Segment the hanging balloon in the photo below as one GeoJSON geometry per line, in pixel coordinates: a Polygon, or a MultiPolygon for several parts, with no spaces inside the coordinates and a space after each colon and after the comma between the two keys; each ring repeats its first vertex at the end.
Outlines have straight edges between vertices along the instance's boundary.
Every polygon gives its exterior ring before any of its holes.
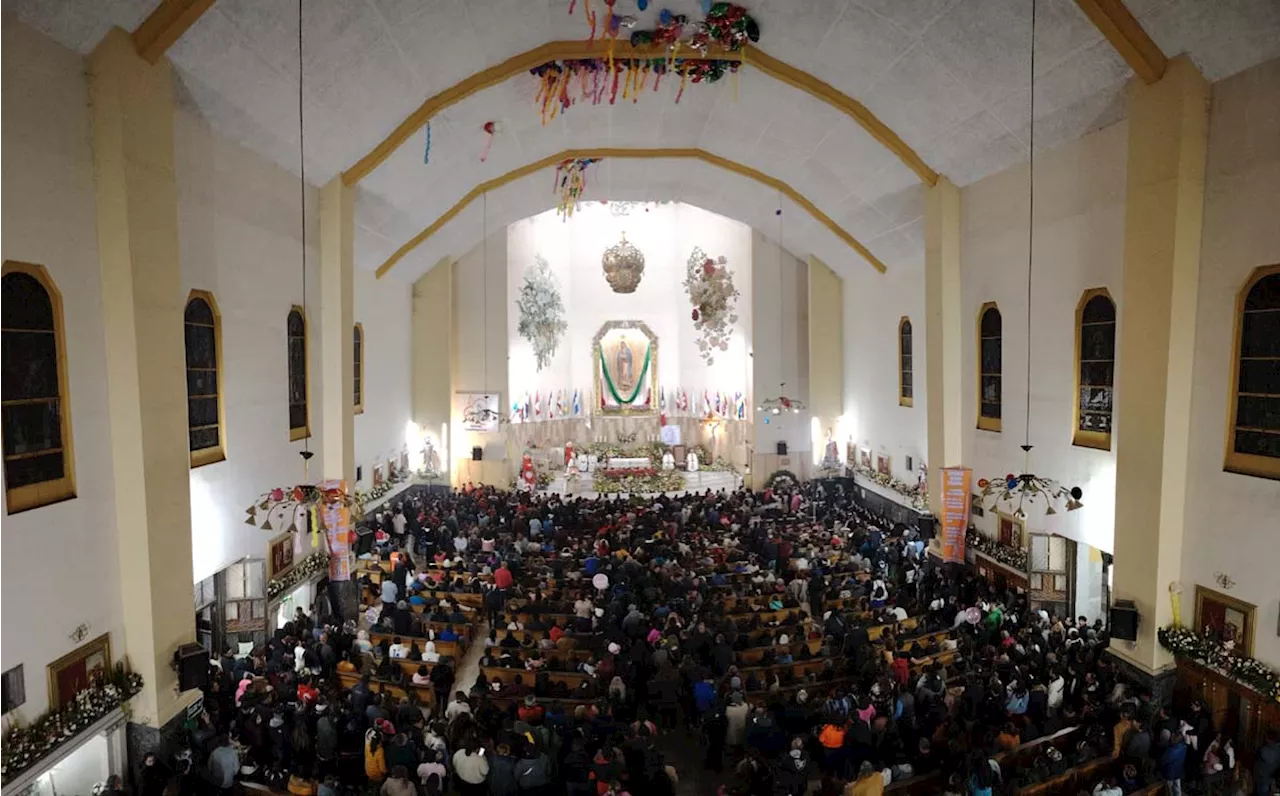
{"type": "Polygon", "coordinates": [[[485,162],[489,154],[496,130],[496,123],[492,121],[488,121],[483,125],[482,130],[487,136],[479,158],[481,162],[485,162]]]}
{"type": "Polygon", "coordinates": [[[966,611],[965,617],[967,622],[972,625],[977,625],[981,620],[981,611],[975,606],[971,606],[966,611]]]}
{"type": "Polygon", "coordinates": [[[592,582],[594,587],[601,591],[603,591],[609,587],[609,579],[607,575],[603,573],[598,573],[593,577],[592,582]]]}
{"type": "Polygon", "coordinates": [[[1073,498],[1078,501],[1082,498],[1083,493],[1081,488],[1077,486],[1071,488],[1070,494],[1073,498]]]}
{"type": "Polygon", "coordinates": [[[640,11],[645,11],[648,6],[648,0],[637,0],[637,6],[640,11]]]}

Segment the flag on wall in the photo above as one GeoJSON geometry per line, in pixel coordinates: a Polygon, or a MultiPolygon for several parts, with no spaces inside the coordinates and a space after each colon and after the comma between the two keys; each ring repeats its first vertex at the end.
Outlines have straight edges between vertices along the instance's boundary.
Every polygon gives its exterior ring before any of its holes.
{"type": "Polygon", "coordinates": [[[541,420],[542,412],[542,404],[540,395],[540,391],[536,391],[534,398],[534,416],[536,420],[541,420]]]}
{"type": "Polygon", "coordinates": [[[563,417],[565,414],[565,405],[564,390],[562,389],[557,390],[556,401],[557,415],[563,417]]]}
{"type": "Polygon", "coordinates": [[[572,413],[574,417],[580,416],[581,411],[580,398],[580,394],[578,389],[574,389],[572,400],[572,413]]]}
{"type": "MultiPolygon", "coordinates": [[[[665,387],[660,389],[659,403],[659,407],[660,413],[665,413],[666,407],[665,387]]],[[[665,425],[665,422],[662,424],[665,425]]]]}

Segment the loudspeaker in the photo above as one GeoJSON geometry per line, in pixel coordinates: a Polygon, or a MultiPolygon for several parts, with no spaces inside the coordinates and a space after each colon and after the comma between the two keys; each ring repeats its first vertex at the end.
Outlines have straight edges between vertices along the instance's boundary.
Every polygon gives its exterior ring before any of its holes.
{"type": "Polygon", "coordinates": [[[927,541],[935,538],[935,520],[933,516],[924,516],[919,518],[918,523],[918,529],[921,539],[927,541]]]}
{"type": "Polygon", "coordinates": [[[188,643],[180,646],[174,654],[174,664],[179,677],[179,688],[183,691],[198,688],[203,688],[208,685],[209,665],[209,653],[202,645],[194,643],[188,643]]]}
{"type": "Polygon", "coordinates": [[[358,557],[373,552],[376,540],[374,529],[368,525],[361,524],[356,526],[356,538],[354,548],[355,555],[358,557]]]}
{"type": "Polygon", "coordinates": [[[1118,601],[1110,610],[1110,633],[1112,638],[1121,640],[1136,641],[1140,619],[1139,613],[1132,601],[1118,601]]]}
{"type": "Polygon", "coordinates": [[[474,446],[472,449],[472,461],[481,461],[483,457],[483,448],[479,446],[474,446]]]}
{"type": "Polygon", "coordinates": [[[786,456],[788,453],[788,447],[786,441],[780,441],[776,443],[776,454],[780,456],[786,456]]]}

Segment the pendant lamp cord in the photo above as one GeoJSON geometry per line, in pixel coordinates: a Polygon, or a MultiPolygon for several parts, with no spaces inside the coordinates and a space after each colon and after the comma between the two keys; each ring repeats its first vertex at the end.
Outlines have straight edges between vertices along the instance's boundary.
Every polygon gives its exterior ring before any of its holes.
{"type": "Polygon", "coordinates": [[[1032,274],[1034,231],[1034,134],[1035,108],[1035,56],[1036,0],[1032,0],[1031,9],[1030,85],[1029,166],[1029,213],[1028,236],[1027,296],[1026,385],[1026,411],[1024,431],[1024,450],[1029,454],[1031,447],[1029,439],[1031,395],[1032,295],[1032,274]]]}
{"type": "Polygon", "coordinates": [[[484,322],[483,339],[484,346],[483,353],[483,389],[487,394],[488,386],[488,308],[488,287],[489,281],[487,248],[488,250],[487,221],[487,191],[483,193],[482,210],[482,246],[483,268],[483,318],[484,322]]]}
{"type": "MultiPolygon", "coordinates": [[[[306,199],[305,152],[303,98],[303,0],[298,0],[298,27],[297,31],[298,51],[298,115],[300,179],[299,183],[301,228],[302,301],[304,332],[306,328],[307,308],[307,252],[305,199],[306,199]]],[[[309,461],[311,457],[308,434],[304,438],[304,449],[301,453],[304,460],[304,475],[309,481],[309,461]]]]}

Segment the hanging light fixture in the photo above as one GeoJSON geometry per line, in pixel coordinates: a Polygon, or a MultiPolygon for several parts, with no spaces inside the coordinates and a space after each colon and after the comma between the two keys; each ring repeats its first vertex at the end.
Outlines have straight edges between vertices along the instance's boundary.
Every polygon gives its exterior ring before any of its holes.
{"type": "Polygon", "coordinates": [[[1029,208],[1027,269],[1026,408],[1023,449],[1024,455],[1024,472],[1017,474],[1009,473],[1001,477],[979,479],[977,484],[984,499],[992,498],[990,509],[995,510],[1000,502],[1018,504],[1012,516],[1018,520],[1026,520],[1026,509],[1033,508],[1037,501],[1044,500],[1046,516],[1058,513],[1054,505],[1063,504],[1068,512],[1082,507],[1082,491],[1079,486],[1065,487],[1059,481],[1029,472],[1032,446],[1029,441],[1031,376],[1032,354],[1031,350],[1032,274],[1034,243],[1034,160],[1036,0],[1032,0],[1031,11],[1030,85],[1029,172],[1029,208]]]}
{"type": "MultiPolygon", "coordinates": [[[[805,403],[800,399],[787,396],[785,390],[785,382],[780,380],[780,387],[778,396],[766,398],[757,403],[756,411],[777,415],[787,412],[798,413],[806,408],[805,403]]],[[[776,242],[777,255],[776,259],[779,278],[779,290],[778,295],[780,303],[779,318],[779,339],[785,351],[785,328],[782,297],[783,293],[782,258],[783,215],[780,191],[778,197],[778,208],[774,211],[778,221],[778,234],[776,242]]],[[[780,364],[784,358],[780,357],[780,364]]]]}
{"type": "MultiPolygon", "coordinates": [[[[324,507],[337,505],[347,507],[355,520],[362,512],[362,505],[356,500],[352,491],[333,482],[318,484],[312,482],[309,472],[309,463],[315,454],[309,449],[309,435],[303,437],[304,447],[299,453],[303,461],[303,481],[296,485],[271,488],[260,495],[246,510],[245,524],[258,526],[267,531],[279,530],[294,533],[311,531],[311,547],[319,548],[319,531],[325,530],[324,507]]],[[[303,104],[303,0],[298,0],[297,32],[298,50],[298,96],[300,227],[302,312],[305,320],[307,305],[307,280],[305,143],[303,104]]]]}

